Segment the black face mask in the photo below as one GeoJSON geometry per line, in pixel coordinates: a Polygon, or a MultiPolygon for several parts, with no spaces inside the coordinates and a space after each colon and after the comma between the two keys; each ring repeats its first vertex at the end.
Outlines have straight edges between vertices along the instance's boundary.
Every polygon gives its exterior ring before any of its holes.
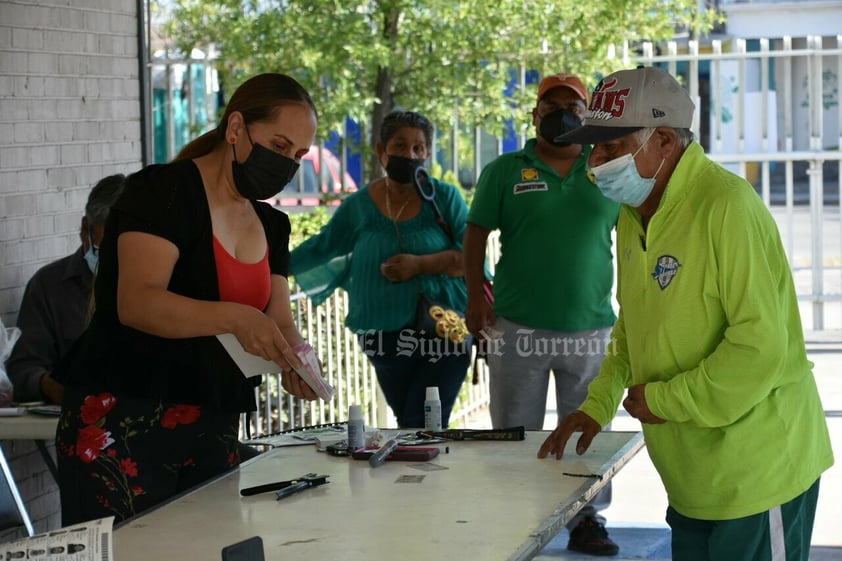
{"type": "Polygon", "coordinates": [[[392,180],[398,183],[406,184],[414,182],[415,172],[417,168],[423,167],[425,159],[413,159],[400,156],[389,155],[386,167],[387,176],[392,180]]]}
{"type": "Polygon", "coordinates": [[[565,109],[560,109],[547,114],[541,120],[539,127],[539,135],[552,144],[559,147],[569,146],[572,143],[566,142],[557,142],[556,138],[571,131],[581,127],[581,119],[574,113],[565,109]]]}
{"type": "Polygon", "coordinates": [[[253,142],[249,134],[249,139],[252,144],[252,151],[244,163],[237,162],[236,151],[233,144],[234,158],[232,165],[233,175],[235,186],[240,194],[248,200],[262,200],[273,196],[284,189],[292,180],[300,164],[294,160],[253,142]]]}

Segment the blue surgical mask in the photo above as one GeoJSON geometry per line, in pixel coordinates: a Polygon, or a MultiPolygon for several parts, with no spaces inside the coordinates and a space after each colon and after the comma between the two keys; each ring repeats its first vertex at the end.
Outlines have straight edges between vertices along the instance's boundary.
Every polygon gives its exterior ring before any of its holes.
{"type": "Polygon", "coordinates": [[[634,154],[626,154],[591,169],[597,185],[604,196],[616,202],[626,204],[632,207],[638,207],[647,199],[655,185],[657,175],[664,163],[664,158],[652,178],[644,178],[640,176],[634,159],[649,139],[648,136],[634,154]]]}
{"type": "Polygon", "coordinates": [[[84,255],[84,258],[88,267],[92,274],[96,274],[96,272],[98,265],[99,247],[93,243],[93,235],[89,230],[88,234],[89,238],[89,247],[87,251],[84,255]]]}

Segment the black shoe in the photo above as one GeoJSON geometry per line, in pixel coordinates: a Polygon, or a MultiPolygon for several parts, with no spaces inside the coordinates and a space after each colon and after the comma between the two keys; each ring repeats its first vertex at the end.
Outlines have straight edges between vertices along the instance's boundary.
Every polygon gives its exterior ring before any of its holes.
{"type": "Polygon", "coordinates": [[[573,551],[602,556],[611,556],[615,555],[619,552],[619,548],[608,536],[608,534],[603,525],[593,517],[587,517],[582,520],[570,533],[567,549],[573,551]]]}

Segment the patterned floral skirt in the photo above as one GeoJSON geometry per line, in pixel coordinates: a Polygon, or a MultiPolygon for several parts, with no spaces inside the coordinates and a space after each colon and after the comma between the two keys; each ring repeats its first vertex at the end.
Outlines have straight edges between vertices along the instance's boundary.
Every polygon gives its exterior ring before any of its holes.
{"type": "Polygon", "coordinates": [[[199,406],[125,397],[108,393],[84,393],[69,387],[65,390],[63,406],[56,437],[63,526],[113,515],[119,522],[239,465],[238,438],[239,415],[212,413],[199,406]]]}

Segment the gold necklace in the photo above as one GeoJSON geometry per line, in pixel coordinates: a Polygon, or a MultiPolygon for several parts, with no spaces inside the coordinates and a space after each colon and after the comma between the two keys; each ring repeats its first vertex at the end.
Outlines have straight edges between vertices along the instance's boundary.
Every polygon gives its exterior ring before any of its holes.
{"type": "Polygon", "coordinates": [[[399,219],[405,209],[410,201],[411,197],[407,198],[399,209],[397,214],[393,214],[392,210],[390,194],[390,186],[389,181],[387,176],[385,184],[386,187],[385,192],[385,196],[387,212],[391,220],[396,223],[399,219]]]}

